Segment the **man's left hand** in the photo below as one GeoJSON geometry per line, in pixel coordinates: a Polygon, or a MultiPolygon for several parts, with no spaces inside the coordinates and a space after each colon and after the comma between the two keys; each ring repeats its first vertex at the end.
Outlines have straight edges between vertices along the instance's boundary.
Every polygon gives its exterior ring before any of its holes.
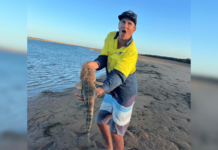
{"type": "Polygon", "coordinates": [[[98,87],[97,90],[97,94],[96,98],[104,93],[104,90],[100,87],[98,87]]]}
{"type": "MultiPolygon", "coordinates": [[[[95,100],[96,100],[98,96],[102,95],[104,92],[105,91],[101,88],[99,86],[96,90],[97,92],[97,96],[96,94],[95,100]]],[[[84,100],[82,96],[83,95],[81,95],[77,93],[74,94],[76,95],[78,100],[84,101],[84,100]]],[[[80,89],[79,91],[81,91],[80,89]]]]}

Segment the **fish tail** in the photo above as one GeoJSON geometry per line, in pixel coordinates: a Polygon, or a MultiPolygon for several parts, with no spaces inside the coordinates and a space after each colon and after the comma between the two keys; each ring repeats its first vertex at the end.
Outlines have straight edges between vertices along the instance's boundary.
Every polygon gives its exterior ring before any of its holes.
{"type": "Polygon", "coordinates": [[[89,137],[91,129],[93,119],[94,105],[94,101],[90,103],[89,102],[89,106],[87,112],[86,124],[87,128],[87,133],[88,143],[89,141],[89,137]]]}
{"type": "Polygon", "coordinates": [[[89,138],[92,124],[93,116],[90,116],[89,118],[89,122],[87,124],[87,134],[88,144],[89,142],[89,138]]]}

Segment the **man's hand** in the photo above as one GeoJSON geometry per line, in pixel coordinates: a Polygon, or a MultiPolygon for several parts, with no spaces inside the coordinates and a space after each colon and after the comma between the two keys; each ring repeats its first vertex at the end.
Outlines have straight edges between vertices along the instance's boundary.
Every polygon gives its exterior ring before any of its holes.
{"type": "Polygon", "coordinates": [[[91,69],[95,70],[99,68],[99,66],[97,62],[87,62],[83,63],[82,67],[87,64],[88,64],[91,69]]]}
{"type": "Polygon", "coordinates": [[[104,90],[100,87],[98,87],[97,90],[97,94],[96,98],[104,93],[104,90]]]}
{"type": "MultiPolygon", "coordinates": [[[[104,90],[102,88],[98,87],[97,90],[97,94],[95,98],[95,100],[96,100],[98,96],[102,95],[104,92],[104,90]]],[[[83,96],[77,93],[74,94],[76,95],[78,100],[84,101],[83,97],[81,97],[83,96]]],[[[80,89],[79,91],[81,91],[80,89]]]]}
{"type": "MultiPolygon", "coordinates": [[[[76,95],[78,100],[84,101],[83,97],[81,97],[83,96],[77,93],[74,94],[76,95]]],[[[80,90],[79,90],[80,92],[82,91],[80,90]]]]}

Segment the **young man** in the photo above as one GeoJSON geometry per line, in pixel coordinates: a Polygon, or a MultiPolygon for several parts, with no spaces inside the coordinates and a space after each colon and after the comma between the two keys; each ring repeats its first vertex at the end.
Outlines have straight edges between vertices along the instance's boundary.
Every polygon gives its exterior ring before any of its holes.
{"type": "MultiPolygon", "coordinates": [[[[104,93],[107,93],[103,101],[98,114],[96,121],[103,136],[105,140],[108,149],[117,149],[121,150],[124,149],[124,142],[123,137],[128,127],[131,118],[133,105],[136,99],[138,89],[137,85],[136,72],[135,74],[138,55],[137,51],[132,35],[136,30],[137,16],[134,12],[130,11],[126,11],[117,17],[120,19],[118,26],[119,28],[119,32],[110,32],[106,37],[104,46],[98,58],[93,61],[95,62],[89,62],[83,63],[89,65],[93,69],[100,70],[105,67],[106,67],[107,78],[105,80],[102,86],[97,87],[98,96],[104,93]]],[[[82,96],[76,93],[78,99],[83,100],[82,96]]]]}

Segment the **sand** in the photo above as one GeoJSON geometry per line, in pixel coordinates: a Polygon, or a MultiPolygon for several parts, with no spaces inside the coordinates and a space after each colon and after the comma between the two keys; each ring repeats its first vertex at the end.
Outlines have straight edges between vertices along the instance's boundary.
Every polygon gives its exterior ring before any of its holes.
{"type": "MultiPolygon", "coordinates": [[[[191,81],[190,65],[188,64],[172,61],[146,57],[144,56],[139,56],[137,64],[138,96],[133,109],[132,118],[126,134],[124,135],[125,149],[140,150],[191,150],[191,104],[190,95],[191,89],[190,85],[191,81]]],[[[96,123],[93,121],[90,137],[92,143],[88,146],[87,139],[84,133],[85,131],[85,113],[82,101],[77,100],[74,93],[78,92],[76,88],[68,88],[66,92],[53,92],[47,91],[37,96],[28,99],[28,133],[27,137],[29,150],[75,150],[88,149],[93,150],[102,149],[106,149],[105,143],[96,123]]],[[[104,96],[103,94],[96,100],[95,105],[94,119],[95,119],[104,96]]],[[[106,76],[102,76],[99,81],[103,80],[106,76]]]]}

